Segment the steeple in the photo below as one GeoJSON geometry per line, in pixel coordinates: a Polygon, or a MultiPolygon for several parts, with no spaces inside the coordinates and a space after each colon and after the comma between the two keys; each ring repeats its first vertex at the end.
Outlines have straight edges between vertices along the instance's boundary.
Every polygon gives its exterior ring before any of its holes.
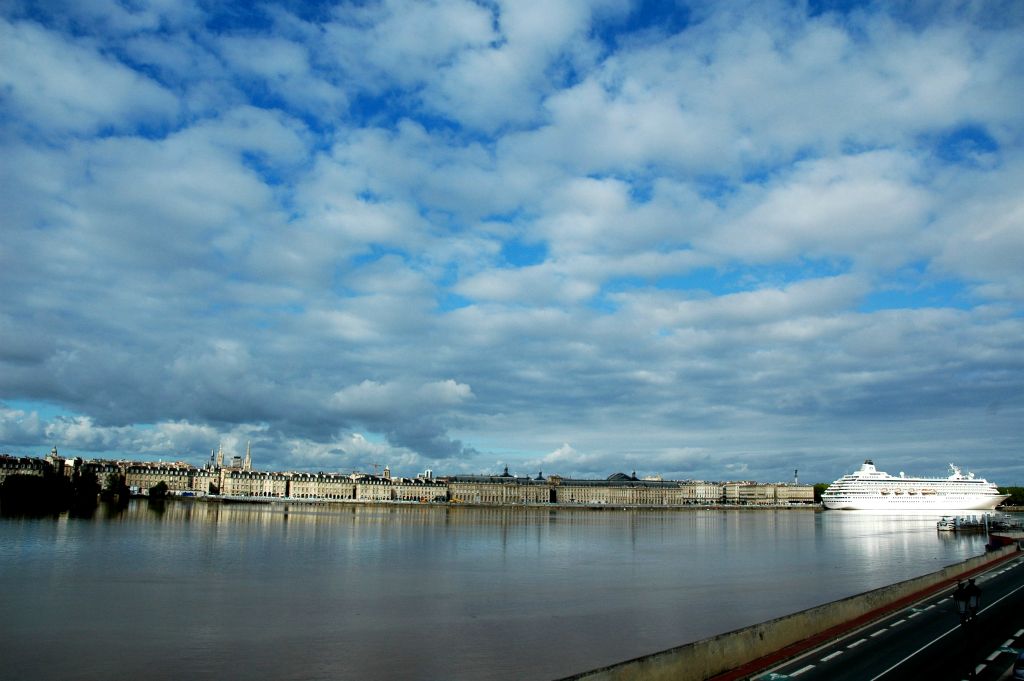
{"type": "Polygon", "coordinates": [[[251,441],[247,441],[247,445],[245,457],[243,464],[243,470],[248,471],[252,471],[251,450],[251,441]]]}
{"type": "Polygon", "coordinates": [[[222,444],[219,443],[217,452],[216,465],[217,468],[223,468],[223,453],[222,444]]]}

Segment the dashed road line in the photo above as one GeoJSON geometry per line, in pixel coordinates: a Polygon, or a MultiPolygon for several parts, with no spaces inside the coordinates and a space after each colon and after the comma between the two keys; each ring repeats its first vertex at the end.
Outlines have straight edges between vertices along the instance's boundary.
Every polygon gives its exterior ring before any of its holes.
{"type": "Polygon", "coordinates": [[[867,642],[867,640],[862,638],[854,642],[847,646],[848,650],[856,647],[862,644],[867,642]]]}
{"type": "Polygon", "coordinates": [[[887,628],[883,628],[871,634],[870,635],[871,638],[879,636],[883,634],[887,631],[887,628]]]}
{"type": "Polygon", "coordinates": [[[920,611],[916,611],[908,615],[908,619],[909,618],[915,617],[921,614],[920,611]]]}
{"type": "Polygon", "coordinates": [[[1014,639],[1011,638],[1004,642],[1002,647],[1009,647],[1013,644],[1014,640],[1014,639]]]}
{"type": "Polygon", "coordinates": [[[814,665],[808,665],[793,672],[788,676],[792,677],[797,676],[814,668],[814,665]]]}
{"type": "Polygon", "coordinates": [[[1017,637],[1024,636],[1024,629],[1020,629],[1022,630],[1017,631],[1014,636],[1017,637]]]}
{"type": "Polygon", "coordinates": [[[975,669],[975,675],[979,674],[980,673],[986,668],[986,664],[982,663],[982,664],[977,665],[975,669]]]}
{"type": "Polygon", "coordinates": [[[906,620],[904,619],[902,619],[892,623],[890,626],[896,626],[901,624],[905,622],[906,620]]]}
{"type": "Polygon", "coordinates": [[[820,662],[826,662],[831,660],[838,656],[843,654],[844,650],[839,650],[832,653],[822,658],[820,662]]]}
{"type": "Polygon", "coordinates": [[[988,656],[986,658],[987,661],[990,662],[994,661],[998,656],[1002,654],[1002,650],[996,650],[988,656]]]}

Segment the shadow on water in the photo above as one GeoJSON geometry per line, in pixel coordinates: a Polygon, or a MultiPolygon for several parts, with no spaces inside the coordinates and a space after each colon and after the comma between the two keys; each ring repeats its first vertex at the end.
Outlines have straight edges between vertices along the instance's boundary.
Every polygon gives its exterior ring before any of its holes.
{"type": "Polygon", "coordinates": [[[147,500],[147,507],[152,513],[158,517],[163,517],[166,512],[166,501],[163,499],[153,499],[151,498],[147,500]]]}

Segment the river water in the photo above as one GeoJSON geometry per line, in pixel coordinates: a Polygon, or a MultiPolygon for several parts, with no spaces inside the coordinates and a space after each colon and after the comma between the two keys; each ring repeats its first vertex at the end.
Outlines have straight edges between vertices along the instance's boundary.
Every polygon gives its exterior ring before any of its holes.
{"type": "Polygon", "coordinates": [[[552,679],[675,646],[926,573],[983,552],[985,536],[937,533],[937,517],[801,510],[600,510],[451,508],[420,506],[318,506],[240,505],[177,501],[159,509],[137,500],[120,513],[100,511],[91,519],[0,519],[0,679],[219,678],[268,679],[552,679]]]}

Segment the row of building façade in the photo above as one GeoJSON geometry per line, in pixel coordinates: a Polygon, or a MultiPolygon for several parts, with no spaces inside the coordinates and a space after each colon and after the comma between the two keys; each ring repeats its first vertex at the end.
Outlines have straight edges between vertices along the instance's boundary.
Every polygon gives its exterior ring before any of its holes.
{"type": "Polygon", "coordinates": [[[246,456],[225,462],[223,452],[211,453],[210,461],[200,468],[189,464],[70,459],[59,456],[55,447],[46,458],[0,456],[0,484],[10,474],[45,475],[48,471],[70,476],[73,471],[90,470],[105,487],[112,476],[120,476],[133,494],[144,496],[162,481],[170,495],[232,501],[407,502],[488,505],[558,505],[662,507],[700,505],[737,505],[754,506],[809,505],[814,503],[813,486],[794,483],[718,482],[642,479],[621,472],[604,479],[572,479],[555,475],[513,476],[506,469],[499,475],[453,475],[436,477],[429,471],[414,478],[392,477],[387,467],[381,475],[350,473],[265,472],[252,470],[251,452],[247,446],[246,456]]]}

